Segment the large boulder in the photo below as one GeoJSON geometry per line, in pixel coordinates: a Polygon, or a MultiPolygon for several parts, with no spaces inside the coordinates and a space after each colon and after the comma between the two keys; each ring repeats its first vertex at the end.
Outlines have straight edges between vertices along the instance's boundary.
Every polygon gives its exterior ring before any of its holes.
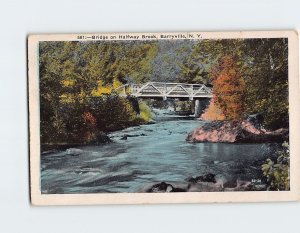
{"type": "Polygon", "coordinates": [[[289,134],[288,129],[279,129],[275,131],[268,131],[260,129],[254,126],[254,124],[248,121],[213,121],[205,123],[205,124],[189,133],[186,139],[189,142],[216,142],[235,143],[233,142],[242,143],[271,143],[276,142],[280,143],[288,140],[289,134]]]}

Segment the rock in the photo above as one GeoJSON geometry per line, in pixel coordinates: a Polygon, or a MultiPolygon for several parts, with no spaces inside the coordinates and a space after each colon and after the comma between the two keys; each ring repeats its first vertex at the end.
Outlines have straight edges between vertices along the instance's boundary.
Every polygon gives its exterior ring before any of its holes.
{"type": "Polygon", "coordinates": [[[173,188],[174,187],[170,184],[164,183],[166,182],[162,182],[154,185],[153,186],[150,190],[150,192],[168,192],[166,191],[170,192],[173,188]]]}
{"type": "Polygon", "coordinates": [[[240,180],[238,179],[236,183],[237,183],[236,187],[238,188],[239,187],[246,187],[252,184],[251,183],[250,181],[246,181],[240,180]]]}
{"type": "Polygon", "coordinates": [[[289,133],[288,129],[279,129],[275,131],[269,131],[261,130],[254,126],[255,125],[248,121],[213,121],[206,123],[202,126],[196,129],[189,133],[186,139],[189,142],[209,142],[244,143],[271,143],[276,142],[280,143],[288,140],[289,133]]]}
{"type": "Polygon", "coordinates": [[[203,176],[192,177],[186,180],[190,183],[190,185],[187,191],[190,192],[212,192],[223,191],[223,183],[217,183],[216,179],[216,175],[211,173],[207,173],[209,174],[201,175],[203,176]]]}
{"type": "Polygon", "coordinates": [[[144,129],[144,131],[151,132],[155,131],[154,130],[150,129],[144,129]]]}
{"type": "Polygon", "coordinates": [[[243,181],[237,180],[236,186],[232,188],[230,187],[228,187],[224,188],[224,191],[257,191],[255,186],[252,182],[248,181],[243,181]]]}
{"type": "Polygon", "coordinates": [[[151,119],[149,121],[145,123],[145,124],[149,125],[154,124],[157,122],[151,119]]]}
{"type": "Polygon", "coordinates": [[[191,178],[185,181],[189,182],[165,183],[167,182],[154,183],[150,183],[145,186],[137,191],[138,192],[158,193],[185,192],[220,192],[227,191],[225,192],[242,191],[266,191],[268,187],[264,184],[255,185],[255,184],[249,181],[238,180],[225,183],[221,181],[216,179],[214,174],[209,173],[205,175],[196,177],[197,178],[191,178]]]}
{"type": "Polygon", "coordinates": [[[210,182],[201,182],[199,183],[195,183],[190,185],[188,190],[186,191],[191,192],[220,192],[224,190],[222,186],[222,185],[210,182]]]}
{"type": "Polygon", "coordinates": [[[46,155],[54,153],[55,153],[59,150],[53,149],[52,150],[42,151],[41,153],[42,155],[46,155]]]}
{"type": "Polygon", "coordinates": [[[262,124],[264,119],[262,114],[261,113],[257,113],[257,114],[248,115],[246,120],[251,123],[257,128],[259,129],[263,129],[262,124]]]}
{"type": "Polygon", "coordinates": [[[177,187],[173,187],[172,192],[187,192],[187,190],[182,188],[177,187]]]}
{"type": "Polygon", "coordinates": [[[75,148],[70,148],[66,150],[66,153],[67,155],[76,156],[80,155],[83,151],[83,150],[75,148]]]}
{"type": "Polygon", "coordinates": [[[129,136],[130,137],[136,137],[143,136],[147,136],[147,135],[143,133],[138,135],[133,135],[125,134],[119,139],[122,140],[127,140],[129,136]]]}
{"type": "Polygon", "coordinates": [[[188,182],[194,183],[203,182],[209,182],[216,183],[216,179],[215,178],[216,175],[211,173],[206,174],[201,176],[199,176],[195,178],[192,177],[188,179],[188,182]]]}
{"type": "Polygon", "coordinates": [[[149,187],[145,188],[141,190],[142,192],[159,193],[177,192],[186,192],[188,188],[188,184],[173,184],[173,185],[169,183],[163,182],[156,184],[153,185],[153,184],[149,187]]]}
{"type": "Polygon", "coordinates": [[[99,132],[96,136],[96,137],[89,143],[94,144],[108,143],[112,142],[112,141],[109,136],[102,132],[100,134],[99,132]]]}
{"type": "Polygon", "coordinates": [[[120,140],[127,140],[128,137],[125,135],[121,137],[120,140]]]}

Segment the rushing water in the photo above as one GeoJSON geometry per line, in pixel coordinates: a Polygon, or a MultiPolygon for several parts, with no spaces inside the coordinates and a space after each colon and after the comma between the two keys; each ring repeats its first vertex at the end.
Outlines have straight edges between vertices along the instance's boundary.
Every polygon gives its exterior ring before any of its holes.
{"type": "Polygon", "coordinates": [[[114,192],[137,192],[146,184],[154,182],[182,182],[188,178],[210,173],[216,174],[218,178],[229,181],[261,179],[260,163],[266,158],[269,145],[265,144],[236,144],[214,143],[189,143],[185,141],[188,132],[204,123],[187,118],[163,117],[154,124],[129,128],[110,135],[114,142],[97,146],[88,146],[77,148],[72,148],[62,151],[41,155],[41,188],[43,193],[91,193],[114,192]],[[129,135],[125,141],[124,135],[129,135]]]}

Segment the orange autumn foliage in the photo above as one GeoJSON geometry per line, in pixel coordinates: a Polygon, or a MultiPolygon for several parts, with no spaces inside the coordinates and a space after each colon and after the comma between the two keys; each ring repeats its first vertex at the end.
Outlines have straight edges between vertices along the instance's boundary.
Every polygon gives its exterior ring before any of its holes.
{"type": "Polygon", "coordinates": [[[200,119],[209,121],[220,120],[225,120],[225,117],[221,110],[215,103],[213,99],[212,98],[209,105],[201,116],[200,119]]]}
{"type": "Polygon", "coordinates": [[[213,89],[214,103],[221,111],[224,115],[225,119],[232,120],[237,120],[242,119],[245,109],[245,91],[246,87],[244,79],[242,78],[238,68],[233,58],[229,56],[224,56],[226,57],[221,58],[218,64],[212,71],[212,79],[213,89]]]}
{"type": "Polygon", "coordinates": [[[83,117],[84,122],[88,127],[93,128],[95,127],[97,123],[96,119],[93,115],[92,113],[88,112],[84,112],[82,115],[82,119],[83,117]]]}

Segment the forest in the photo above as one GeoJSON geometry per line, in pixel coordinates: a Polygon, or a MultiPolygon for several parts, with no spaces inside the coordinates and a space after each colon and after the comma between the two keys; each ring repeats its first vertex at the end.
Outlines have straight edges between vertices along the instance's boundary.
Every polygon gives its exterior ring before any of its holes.
{"type": "Polygon", "coordinates": [[[136,83],[144,83],[148,81],[178,82],[185,83],[203,83],[212,87],[213,97],[208,107],[202,116],[203,120],[241,120],[252,114],[261,114],[264,128],[272,130],[288,127],[288,42],[286,38],[275,38],[273,39],[238,39],[204,40],[120,41],[82,42],[75,41],[65,42],[40,42],[39,51],[40,95],[41,111],[41,143],[87,143],[96,139],[97,135],[125,128],[131,126],[146,123],[151,117],[150,109],[145,102],[119,96],[117,88],[123,84],[136,83]]]}

